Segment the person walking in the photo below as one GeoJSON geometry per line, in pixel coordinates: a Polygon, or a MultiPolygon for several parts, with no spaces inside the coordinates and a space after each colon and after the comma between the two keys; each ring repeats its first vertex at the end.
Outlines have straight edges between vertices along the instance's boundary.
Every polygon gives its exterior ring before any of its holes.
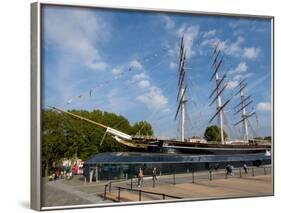
{"type": "Polygon", "coordinates": [[[157,179],[157,169],[154,167],[152,172],[153,180],[154,181],[158,180],[157,179]]]}
{"type": "Polygon", "coordinates": [[[93,179],[94,172],[92,167],[90,170],[89,177],[89,182],[92,183],[93,179]]]}
{"type": "Polygon", "coordinates": [[[248,167],[246,163],[244,163],[243,168],[246,175],[248,172],[248,167]]]}
{"type": "Polygon", "coordinates": [[[227,176],[231,174],[232,170],[231,171],[231,166],[228,164],[226,167],[226,174],[227,176]]]}
{"type": "Polygon", "coordinates": [[[144,183],[143,178],[143,172],[142,168],[139,169],[138,178],[138,187],[143,187],[143,181],[144,183]]]}
{"type": "Polygon", "coordinates": [[[59,178],[60,174],[59,169],[56,169],[55,174],[54,180],[60,179],[59,178]]]}

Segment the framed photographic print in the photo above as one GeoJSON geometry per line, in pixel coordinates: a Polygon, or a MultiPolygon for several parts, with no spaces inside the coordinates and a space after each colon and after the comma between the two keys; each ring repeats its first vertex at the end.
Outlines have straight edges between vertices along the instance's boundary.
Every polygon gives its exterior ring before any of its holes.
{"type": "Polygon", "coordinates": [[[143,8],[125,8],[47,3],[36,3],[31,4],[31,73],[32,77],[31,92],[32,100],[31,107],[32,135],[31,166],[31,208],[37,210],[43,210],[137,204],[150,204],[162,202],[177,202],[228,198],[270,196],[274,195],[273,180],[274,130],[273,121],[273,59],[273,36],[274,18],[270,16],[248,15],[166,10],[143,8]]]}

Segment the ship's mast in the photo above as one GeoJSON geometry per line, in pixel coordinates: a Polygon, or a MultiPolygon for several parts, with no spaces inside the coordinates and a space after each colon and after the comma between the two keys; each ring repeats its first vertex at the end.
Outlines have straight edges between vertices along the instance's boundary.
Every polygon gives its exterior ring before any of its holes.
{"type": "Polygon", "coordinates": [[[214,69],[214,71],[210,80],[211,82],[214,78],[216,83],[215,88],[210,95],[209,98],[213,97],[214,93],[216,95],[210,104],[211,106],[216,100],[217,104],[217,110],[213,117],[212,117],[209,122],[210,124],[217,115],[219,119],[220,133],[220,139],[222,144],[225,144],[224,137],[224,120],[223,115],[224,117],[223,108],[230,102],[231,98],[224,103],[223,104],[222,98],[222,94],[225,89],[227,85],[228,84],[224,84],[224,79],[226,78],[226,74],[222,75],[222,78],[220,75],[221,66],[223,61],[223,56],[220,56],[221,52],[219,48],[219,44],[217,44],[213,52],[212,56],[213,60],[213,64],[212,65],[214,69]]]}
{"type": "MultiPolygon", "coordinates": [[[[220,127],[221,135],[220,133],[221,137],[221,141],[224,145],[224,139],[223,124],[223,112],[221,109],[219,112],[219,117],[220,127]]],[[[221,96],[218,92],[218,90],[216,91],[218,96],[217,99],[217,110],[219,110],[222,106],[222,101],[221,96]]],[[[220,80],[218,72],[216,72],[216,84],[218,87],[218,83],[220,80]]]]}
{"type": "MultiPolygon", "coordinates": [[[[242,104],[241,105],[243,109],[242,112],[242,118],[245,118],[247,115],[246,111],[246,107],[244,107],[245,103],[244,105],[244,98],[245,98],[243,85],[241,84],[240,83],[240,88],[241,88],[240,92],[241,102],[242,104]]],[[[248,126],[247,119],[243,119],[244,133],[244,140],[247,141],[248,141],[248,126]]]]}
{"type": "Polygon", "coordinates": [[[240,88],[237,94],[241,93],[240,94],[240,96],[241,102],[237,105],[235,107],[236,112],[233,114],[235,115],[241,112],[241,120],[235,124],[234,124],[235,126],[243,122],[244,135],[243,138],[246,143],[248,143],[249,139],[248,126],[248,118],[255,114],[256,112],[254,111],[249,114],[247,112],[246,107],[250,105],[250,104],[254,101],[250,100],[250,96],[247,96],[245,93],[245,89],[247,84],[245,83],[245,79],[243,79],[239,84],[239,88],[240,88]]]}
{"type": "Polygon", "coordinates": [[[186,60],[186,52],[184,46],[184,37],[182,37],[180,49],[180,56],[178,74],[179,72],[178,87],[178,94],[177,96],[178,106],[175,117],[175,121],[177,118],[179,113],[179,111],[181,115],[179,120],[180,124],[180,140],[183,141],[185,140],[185,134],[184,136],[185,130],[185,119],[186,101],[187,103],[186,94],[186,88],[187,90],[186,81],[186,71],[185,66],[186,60]]]}

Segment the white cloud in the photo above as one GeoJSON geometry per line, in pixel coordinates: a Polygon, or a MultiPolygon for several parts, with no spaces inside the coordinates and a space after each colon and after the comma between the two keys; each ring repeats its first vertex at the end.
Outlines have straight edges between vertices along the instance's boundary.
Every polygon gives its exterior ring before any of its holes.
{"type": "MultiPolygon", "coordinates": [[[[230,44],[230,42],[228,41],[223,41],[218,38],[208,38],[204,40],[203,40],[200,45],[202,52],[204,52],[205,45],[206,46],[210,46],[208,47],[215,48],[219,43],[219,47],[221,51],[227,53],[225,54],[230,53],[226,51],[226,50],[230,44]]],[[[209,51],[208,49],[207,51],[209,51]]]]}
{"type": "Polygon", "coordinates": [[[176,31],[178,32],[176,32],[178,37],[182,37],[184,34],[186,28],[186,24],[184,24],[176,31]]]}
{"type": "Polygon", "coordinates": [[[134,60],[130,62],[130,68],[134,68],[138,70],[142,70],[143,68],[141,63],[137,60],[134,60]]]}
{"type": "Polygon", "coordinates": [[[148,79],[149,78],[143,71],[142,73],[134,75],[133,77],[133,81],[139,81],[144,79],[148,79]]]}
{"type": "Polygon", "coordinates": [[[245,40],[243,37],[239,36],[236,41],[232,42],[231,42],[228,40],[223,41],[218,38],[205,39],[201,44],[201,47],[208,46],[212,47],[213,49],[219,42],[219,47],[221,51],[228,55],[236,57],[241,57],[248,59],[256,59],[259,54],[261,51],[261,49],[260,48],[250,47],[243,48],[241,47],[245,40]]]}
{"type": "Polygon", "coordinates": [[[242,56],[243,57],[249,59],[253,59],[257,58],[257,57],[259,54],[261,50],[259,49],[261,48],[244,48],[244,52],[242,56]]]}
{"type": "Polygon", "coordinates": [[[237,30],[233,31],[233,35],[236,36],[245,34],[244,33],[244,31],[240,29],[235,29],[237,30]]]}
{"type": "Polygon", "coordinates": [[[160,88],[153,86],[151,86],[148,91],[147,93],[143,94],[138,96],[137,99],[138,100],[143,103],[149,108],[150,108],[160,109],[165,111],[169,108],[167,108],[168,100],[162,93],[162,91],[160,88]]]}
{"type": "Polygon", "coordinates": [[[237,81],[230,81],[227,83],[227,87],[225,88],[230,89],[232,89],[236,87],[237,85],[238,87],[239,82],[237,81]]]}
{"type": "Polygon", "coordinates": [[[243,72],[246,72],[248,68],[247,64],[244,62],[240,62],[242,63],[239,63],[236,69],[236,72],[241,72],[239,73],[243,72]]]}
{"type": "Polygon", "coordinates": [[[233,79],[236,80],[240,80],[245,78],[249,78],[253,76],[255,74],[253,73],[248,73],[246,74],[239,74],[235,75],[233,79]]]}
{"type": "Polygon", "coordinates": [[[202,41],[200,45],[204,47],[205,46],[209,46],[214,48],[217,44],[219,41],[221,44],[221,40],[217,38],[212,38],[210,39],[206,39],[202,41]]]}
{"type": "Polygon", "coordinates": [[[121,74],[122,72],[122,70],[117,68],[113,68],[115,69],[112,69],[112,74],[117,75],[121,74]]]}
{"type": "Polygon", "coordinates": [[[230,70],[230,71],[227,73],[231,75],[232,74],[236,74],[245,73],[247,71],[248,67],[246,63],[244,62],[242,62],[238,64],[236,68],[230,70]]]}
{"type": "Polygon", "coordinates": [[[219,44],[219,47],[221,51],[228,55],[238,57],[242,54],[243,50],[241,47],[241,45],[244,41],[244,38],[239,36],[236,41],[232,42],[231,42],[228,40],[225,41],[221,40],[218,38],[205,39],[201,44],[201,47],[208,46],[215,48],[216,45],[219,44]]]}
{"type": "Polygon", "coordinates": [[[172,62],[169,63],[169,68],[173,70],[176,69],[177,65],[176,63],[172,62]]]}
{"type": "Polygon", "coordinates": [[[56,58],[60,58],[60,60],[64,60],[64,63],[68,63],[79,64],[79,66],[85,66],[93,70],[103,70],[106,68],[106,64],[102,58],[96,44],[109,38],[109,26],[101,19],[94,14],[87,10],[79,10],[72,8],[64,8],[62,11],[54,8],[49,8],[45,14],[46,17],[44,21],[45,44],[54,46],[58,50],[57,53],[56,58]]]}
{"type": "Polygon", "coordinates": [[[271,111],[271,103],[269,102],[261,102],[257,104],[257,109],[260,111],[271,111]]]}
{"type": "Polygon", "coordinates": [[[248,72],[248,67],[246,63],[247,62],[242,62],[238,64],[234,69],[230,69],[228,73],[228,75],[230,75],[232,77],[233,81],[241,81],[243,79],[252,77],[252,76],[256,74],[252,72],[248,72]]]}
{"type": "Polygon", "coordinates": [[[203,34],[203,38],[209,37],[210,36],[214,36],[216,34],[216,30],[214,29],[209,31],[208,31],[203,34]]]}
{"type": "Polygon", "coordinates": [[[177,55],[177,51],[174,50],[176,49],[168,49],[168,55],[172,57],[175,57],[177,55]]]}
{"type": "Polygon", "coordinates": [[[161,15],[162,18],[165,24],[165,28],[166,30],[170,30],[174,28],[175,27],[175,23],[174,22],[169,16],[165,15],[161,15]]]}
{"type": "Polygon", "coordinates": [[[150,77],[145,73],[143,72],[138,74],[134,75],[132,79],[134,83],[136,83],[138,87],[141,94],[142,95],[138,95],[136,99],[141,102],[145,104],[148,108],[153,109],[151,108],[158,109],[159,109],[165,112],[169,109],[167,105],[168,104],[168,100],[162,93],[162,89],[154,85],[149,81],[150,77]]]}
{"type": "Polygon", "coordinates": [[[240,46],[244,41],[244,38],[239,36],[235,42],[234,43],[230,43],[224,48],[224,52],[229,55],[235,56],[239,56],[240,55],[242,50],[240,46]]]}
{"type": "Polygon", "coordinates": [[[147,88],[150,86],[150,82],[147,80],[142,80],[138,82],[138,86],[142,89],[147,88]]]}
{"type": "Polygon", "coordinates": [[[229,26],[234,29],[243,24],[245,22],[243,20],[239,19],[234,21],[233,21],[229,23],[229,26]]]}
{"type": "Polygon", "coordinates": [[[199,29],[200,29],[199,25],[193,25],[187,28],[186,29],[186,25],[184,24],[178,29],[177,34],[180,37],[184,36],[184,44],[186,51],[186,57],[188,58],[192,58],[190,57],[196,53],[192,49],[194,41],[198,35],[199,33],[199,29]]]}

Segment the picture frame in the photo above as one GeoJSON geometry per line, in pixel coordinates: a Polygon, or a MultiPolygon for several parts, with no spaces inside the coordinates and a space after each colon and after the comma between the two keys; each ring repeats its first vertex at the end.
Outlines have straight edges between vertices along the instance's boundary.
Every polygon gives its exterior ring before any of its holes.
{"type": "MultiPolygon", "coordinates": [[[[224,13],[150,9],[149,8],[106,7],[97,5],[76,5],[74,4],[45,3],[43,2],[31,3],[31,208],[37,210],[67,209],[67,208],[85,208],[86,207],[117,206],[119,205],[153,204],[162,202],[185,202],[190,200],[210,200],[210,199],[222,199],[231,197],[271,196],[274,195],[273,183],[274,183],[273,174],[274,174],[274,165],[273,155],[274,156],[274,123],[273,118],[274,109],[273,109],[274,95],[272,79],[274,78],[274,55],[273,55],[274,45],[274,16],[245,15],[245,14],[224,14],[224,13]],[[175,92],[180,100],[176,106],[177,111],[176,118],[180,112],[181,114],[178,119],[181,119],[181,126],[184,130],[180,131],[180,139],[174,139],[174,138],[162,139],[154,138],[153,134],[146,134],[145,142],[151,145],[148,152],[146,152],[143,155],[136,154],[135,152],[130,154],[130,150],[121,153],[106,153],[106,149],[94,154],[93,157],[87,157],[87,160],[84,161],[84,175],[87,170],[87,174],[84,179],[78,183],[78,187],[81,185],[81,188],[86,188],[91,186],[92,180],[101,181],[103,185],[99,195],[102,198],[100,203],[96,203],[89,198],[86,203],[85,200],[81,199],[81,204],[77,204],[76,200],[73,204],[64,204],[64,201],[60,205],[44,205],[49,197],[52,197],[52,193],[58,192],[49,192],[51,195],[46,195],[46,176],[49,176],[42,173],[43,161],[42,157],[44,154],[42,148],[44,137],[43,109],[50,107],[51,111],[59,112],[59,114],[68,114],[68,116],[76,117],[82,121],[91,122],[101,126],[102,129],[104,124],[105,133],[100,142],[103,143],[104,139],[107,140],[106,133],[116,138],[124,140],[123,142],[118,141],[126,146],[132,146],[132,144],[126,143],[132,139],[133,136],[108,125],[106,122],[98,122],[83,116],[80,111],[77,115],[67,106],[73,103],[73,98],[65,101],[63,109],[53,105],[54,101],[51,101],[52,105],[48,106],[46,100],[52,92],[46,93],[47,90],[54,90],[53,93],[56,93],[59,87],[46,88],[46,80],[55,78],[46,77],[46,73],[49,72],[45,65],[48,64],[48,57],[60,57],[59,50],[55,50],[57,44],[59,47],[60,43],[56,43],[56,36],[60,35],[55,33],[63,33],[64,31],[54,27],[66,27],[66,29],[71,26],[63,25],[68,22],[61,22],[61,25],[55,26],[56,22],[62,20],[63,16],[59,16],[61,9],[66,15],[69,15],[67,10],[80,10],[78,13],[86,10],[88,16],[85,17],[91,19],[92,17],[88,13],[101,13],[103,17],[108,13],[112,16],[110,20],[113,22],[114,16],[118,17],[120,15],[120,18],[125,13],[126,17],[132,17],[132,23],[128,23],[128,26],[134,25],[134,16],[140,15],[143,18],[147,16],[152,16],[151,19],[154,20],[155,13],[157,16],[163,15],[162,28],[168,28],[166,30],[173,31],[171,29],[176,30],[172,19],[169,16],[178,16],[183,19],[184,17],[193,17],[194,19],[213,19],[216,20],[216,18],[227,18],[231,19],[227,25],[231,25],[231,20],[239,19],[243,23],[243,20],[256,20],[256,25],[259,26],[259,22],[265,21],[266,31],[264,32],[266,35],[264,38],[268,39],[264,49],[260,47],[247,47],[242,44],[245,40],[242,36],[239,37],[239,31],[237,35],[227,35],[238,39],[231,42],[224,37],[225,40],[213,41],[209,40],[206,45],[210,45],[215,58],[218,57],[217,59],[210,59],[211,63],[217,63],[214,60],[219,59],[220,53],[228,56],[231,59],[236,54],[240,55],[240,59],[245,60],[235,66],[233,65],[227,68],[229,73],[244,74],[248,68],[246,59],[252,63],[259,55],[261,51],[265,49],[266,53],[264,53],[267,56],[263,60],[270,72],[267,70],[266,87],[261,87],[261,89],[265,88],[270,93],[267,100],[268,102],[260,102],[260,105],[255,105],[268,112],[265,116],[266,122],[269,122],[267,127],[270,133],[270,149],[268,145],[258,144],[264,142],[263,139],[253,139],[252,142],[256,144],[250,147],[251,150],[256,153],[258,149],[268,152],[263,155],[264,157],[258,156],[258,159],[255,156],[240,156],[245,154],[240,153],[241,150],[245,149],[243,145],[234,145],[239,147],[233,147],[240,152],[238,152],[239,155],[234,155],[238,153],[228,153],[225,150],[233,151],[231,145],[223,146],[224,137],[224,128],[220,128],[221,148],[215,145],[201,145],[202,142],[196,137],[189,139],[189,143],[194,143],[196,145],[190,144],[187,155],[175,156],[174,152],[170,153],[171,147],[173,147],[172,150],[183,150],[185,147],[184,143],[187,142],[184,134],[186,131],[183,124],[185,119],[183,116],[185,107],[184,106],[187,100],[187,97],[184,97],[187,86],[183,84],[179,86],[178,92],[175,92]],[[177,185],[177,181],[180,181],[181,184],[188,184],[196,182],[196,170],[205,171],[205,177],[210,184],[214,177],[212,171],[215,170],[217,162],[224,162],[221,175],[224,177],[219,180],[233,177],[231,175],[233,169],[229,162],[232,162],[238,168],[236,172],[240,178],[241,182],[243,169],[245,169],[245,175],[248,165],[245,168],[243,164],[248,161],[250,165],[249,171],[253,177],[260,173],[266,176],[269,172],[272,176],[265,181],[266,192],[254,192],[250,194],[242,191],[245,195],[221,195],[213,197],[184,197],[178,195],[184,193],[179,189],[175,190],[175,194],[168,194],[161,191],[163,187],[165,189],[166,185],[172,186],[177,185]],[[137,181],[142,180],[134,176],[133,172],[124,174],[121,178],[118,176],[118,179],[127,180],[125,181],[127,185],[124,186],[115,186],[115,198],[110,198],[111,195],[106,193],[111,193],[112,181],[116,179],[111,170],[110,165],[126,164],[127,171],[138,170],[139,169],[145,170],[142,166],[149,167],[148,177],[153,179],[144,182],[149,182],[154,189],[159,184],[160,191],[149,191],[147,189],[140,189],[137,187],[143,184],[137,183],[137,181]],[[153,173],[154,167],[157,171],[157,176],[162,176],[168,180],[163,181],[163,186],[160,183],[155,182],[153,173]],[[55,28],[57,30],[53,35],[45,35],[52,31],[46,27],[48,18],[56,17],[47,25],[55,28]],[[136,199],[131,201],[124,194],[123,200],[121,199],[120,193],[123,191],[129,191],[129,197],[137,194],[136,199]],[[106,182],[102,182],[102,176],[108,178],[108,174],[105,169],[109,169],[111,177],[106,182]],[[165,146],[163,144],[167,143],[169,147],[164,153],[168,153],[173,156],[173,158],[162,153],[165,146]],[[203,162],[202,165],[196,165],[195,169],[192,163],[194,161],[203,162]],[[253,162],[261,161],[262,167],[253,164],[253,162]],[[164,199],[155,199],[155,197],[150,200],[147,197],[159,196],[164,199]],[[106,166],[100,171],[100,164],[109,165],[108,168],[106,166]],[[182,179],[189,179],[188,183],[182,181],[180,175],[184,176],[182,179]],[[51,42],[55,44],[49,44],[47,40],[49,36],[51,37],[51,42]],[[112,202],[103,202],[103,199],[111,199],[112,202]],[[157,154],[155,154],[155,143],[157,143],[157,154]],[[146,198],[141,197],[141,194],[148,194],[146,198]],[[206,164],[213,169],[206,170],[206,164]],[[208,150],[201,153],[195,150],[208,150]],[[183,175],[184,169],[188,175],[183,175]],[[50,16],[46,10],[50,9],[50,16]],[[158,148],[161,145],[161,154],[158,148]],[[204,169],[200,169],[204,163],[204,169]],[[136,181],[136,188],[133,181],[136,181]],[[212,154],[208,151],[213,150],[212,154]],[[216,45],[210,42],[216,42],[216,45]],[[52,47],[46,46],[46,43],[52,47]],[[228,171],[227,168],[230,168],[231,171],[228,171]],[[222,154],[219,152],[223,149],[222,154]],[[201,158],[206,160],[200,161],[201,158]],[[180,167],[184,164],[183,168],[180,167]],[[134,167],[134,169],[128,169],[134,167]],[[179,171],[176,171],[178,167],[179,171]],[[230,158],[231,155],[233,159],[230,158]],[[167,164],[163,163],[165,161],[167,164]],[[169,197],[170,199],[166,200],[169,197]]],[[[140,90],[145,88],[150,92],[146,93],[146,96],[142,95],[137,96],[139,103],[145,104],[148,110],[154,111],[153,110],[163,110],[164,113],[168,113],[164,110],[169,110],[165,108],[166,103],[165,95],[162,94],[161,86],[153,85],[153,77],[145,76],[147,70],[144,70],[145,63],[153,63],[150,61],[157,60],[155,58],[170,50],[166,47],[160,51],[156,49],[156,52],[147,53],[148,56],[139,56],[137,50],[136,53],[138,59],[131,60],[127,67],[120,65],[113,67],[110,74],[118,81],[122,76],[136,69],[137,71],[143,71],[130,77],[131,82],[127,82],[134,86],[138,86],[140,90]],[[164,108],[158,108],[151,110],[146,102],[153,101],[153,98],[157,97],[159,102],[154,102],[155,105],[163,103],[164,108]]],[[[183,79],[184,73],[189,68],[182,68],[186,57],[191,60],[193,52],[192,45],[194,45],[193,40],[198,34],[201,38],[206,38],[215,32],[211,30],[201,32],[192,25],[194,28],[185,27],[184,24],[178,26],[178,32],[182,34],[187,33],[187,37],[184,36],[177,37],[176,49],[179,50],[179,56],[175,57],[180,60],[177,63],[180,63],[178,69],[179,70],[178,82],[183,82],[189,79],[183,79]],[[191,53],[187,56],[184,50],[189,50],[191,53]],[[191,34],[192,36],[188,37],[191,34]]],[[[219,93],[228,88],[234,86],[228,83],[224,87],[219,87],[223,80],[223,73],[221,77],[217,77],[215,88],[213,84],[214,93],[217,93],[217,96],[212,96],[215,103],[220,95],[219,93]]],[[[97,61],[82,61],[82,63],[87,63],[88,69],[102,69],[107,65],[100,59],[99,52],[96,56],[97,61]]],[[[89,50],[87,48],[79,50],[79,47],[75,50],[79,43],[70,43],[70,46],[61,48],[69,48],[67,51],[75,54],[74,50],[81,51],[79,54],[83,54],[89,50]]],[[[237,114],[247,107],[243,103],[250,105],[252,102],[247,101],[246,98],[250,100],[250,95],[245,96],[245,99],[241,99],[241,102],[237,102],[238,105],[243,107],[238,108],[237,114]]],[[[102,32],[107,26],[107,23],[102,23],[101,19],[93,20],[97,26],[102,25],[103,28],[101,29],[102,32]]],[[[237,90],[241,93],[245,85],[242,78],[240,81],[235,81],[237,86],[241,85],[240,89],[237,90]]],[[[248,112],[249,114],[242,114],[242,123],[249,117],[257,113],[248,112]]],[[[88,96],[92,96],[92,92],[96,91],[89,87],[88,89],[85,89],[88,96]]],[[[80,22],[74,22],[79,29],[79,24],[85,24],[85,19],[79,19],[80,22]]],[[[133,140],[143,140],[137,133],[134,133],[133,140]]],[[[213,79],[218,71],[219,63],[215,66],[213,79]]],[[[97,84],[104,86],[106,80],[96,82],[96,88],[97,84]]],[[[224,108],[224,104],[231,100],[226,99],[226,101],[217,107],[224,108]]],[[[87,195],[84,189],[80,189],[79,194],[87,195]]],[[[214,116],[218,116],[221,110],[215,110],[214,116]]],[[[82,96],[80,94],[76,94],[76,97],[73,97],[80,100],[82,96]]],[[[171,63],[169,65],[177,70],[175,62],[174,64],[171,63]]],[[[143,146],[144,142],[137,142],[138,146],[143,146]]],[[[261,44],[261,40],[258,40],[253,44],[261,44]]],[[[140,33],[146,30],[140,26],[140,33]]],[[[120,19],[120,27],[125,20],[120,19]]],[[[83,33],[87,28],[80,27],[83,33]]],[[[144,43],[140,42],[139,51],[144,43]]],[[[92,47],[90,50],[95,52],[98,51],[92,47]]],[[[250,138],[247,137],[245,140],[250,143],[250,138]]],[[[152,23],[153,27],[160,23],[152,23]]],[[[128,32],[134,32],[135,29],[128,30],[128,32]]],[[[234,76],[231,76],[230,80],[235,80],[234,76]]],[[[252,23],[245,24],[246,26],[251,26],[252,23]]],[[[123,40],[124,43],[130,42],[126,40],[123,40]]],[[[101,37],[107,37],[104,33],[101,37]]],[[[168,58],[162,59],[165,62],[168,58]]],[[[193,54],[201,54],[198,49],[198,53],[193,54]]],[[[78,105],[78,109],[83,109],[78,105]]],[[[134,144],[135,148],[140,148],[134,144]]],[[[210,186],[203,190],[208,190],[210,186]]],[[[202,53],[203,56],[208,53],[202,53]]],[[[53,176],[56,177],[55,171],[53,176]]],[[[70,35],[66,33],[64,36],[70,35]]],[[[143,36],[151,36],[149,34],[143,36]]],[[[66,179],[57,181],[65,181],[66,179]]],[[[237,185],[238,189],[241,185],[237,185]]],[[[122,32],[122,27],[119,32],[122,32]]],[[[246,38],[247,32],[244,35],[246,38]]],[[[144,124],[141,124],[142,129],[144,124]]],[[[249,152],[249,149],[244,152],[249,152]]],[[[61,158],[66,158],[62,155],[61,158]]],[[[78,174],[78,167],[76,173],[78,174]]],[[[60,85],[63,81],[59,82],[60,85]]],[[[119,38],[119,41],[123,41],[119,38]]],[[[201,41],[201,43],[207,40],[201,41]]],[[[78,124],[83,126],[84,124],[78,124]]],[[[71,192],[70,194],[76,194],[71,192]]],[[[210,24],[211,27],[213,23],[210,24]]],[[[233,178],[234,181],[236,177],[233,178]]]]}

